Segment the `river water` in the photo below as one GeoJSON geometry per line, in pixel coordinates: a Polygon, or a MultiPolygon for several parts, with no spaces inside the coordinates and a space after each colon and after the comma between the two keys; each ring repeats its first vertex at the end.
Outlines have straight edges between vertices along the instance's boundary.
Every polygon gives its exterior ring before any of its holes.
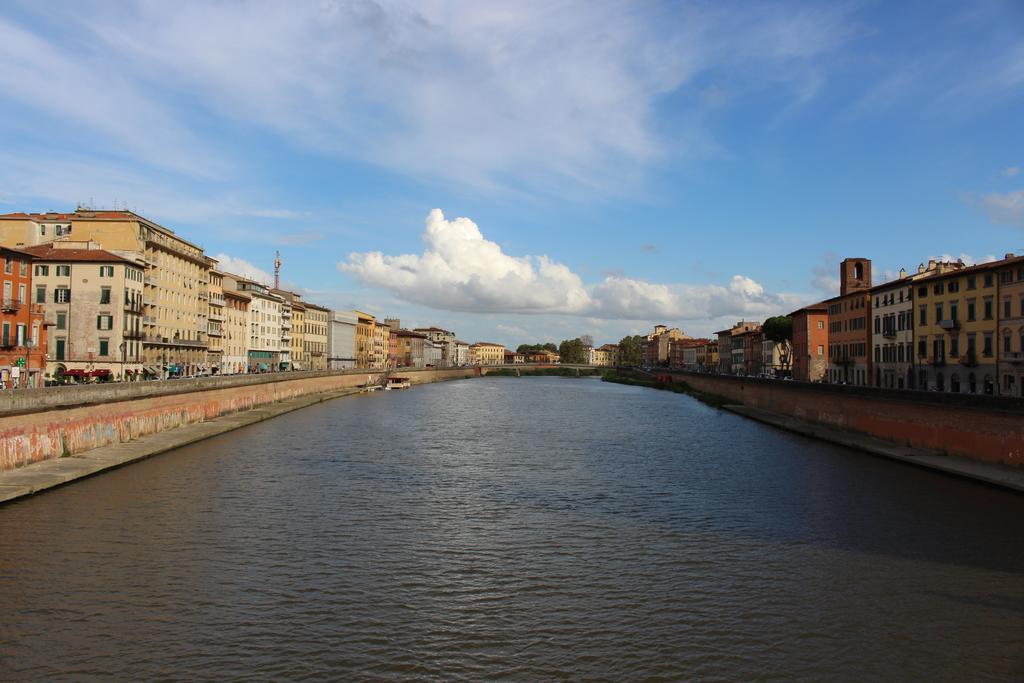
{"type": "Polygon", "coordinates": [[[0,679],[357,680],[947,680],[1024,679],[1024,497],[912,468],[771,429],[679,395],[588,379],[487,377],[332,401],[212,439],[0,509],[0,679]]]}

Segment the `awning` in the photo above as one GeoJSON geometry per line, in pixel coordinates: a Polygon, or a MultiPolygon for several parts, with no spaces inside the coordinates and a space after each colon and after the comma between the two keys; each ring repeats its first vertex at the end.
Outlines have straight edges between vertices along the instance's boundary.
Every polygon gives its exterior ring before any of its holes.
{"type": "Polygon", "coordinates": [[[257,367],[260,370],[267,370],[269,369],[267,364],[265,363],[259,363],[257,367]]]}
{"type": "Polygon", "coordinates": [[[152,366],[146,366],[143,368],[143,372],[154,375],[159,374],[159,370],[156,368],[152,366]]]}
{"type": "Polygon", "coordinates": [[[85,370],[81,369],[67,369],[62,373],[66,376],[77,377],[84,377],[88,374],[85,370]]]}
{"type": "Polygon", "coordinates": [[[111,369],[95,369],[89,374],[94,377],[105,377],[111,375],[111,369]]]}

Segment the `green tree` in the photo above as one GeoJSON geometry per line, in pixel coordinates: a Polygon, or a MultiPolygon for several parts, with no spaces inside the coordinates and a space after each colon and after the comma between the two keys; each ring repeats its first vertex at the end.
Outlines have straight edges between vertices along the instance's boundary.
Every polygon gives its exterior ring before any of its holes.
{"type": "Polygon", "coordinates": [[[791,316],[776,316],[767,319],[762,326],[762,330],[766,338],[774,342],[779,350],[781,368],[786,371],[790,370],[792,355],[793,322],[791,316]]]}
{"type": "Polygon", "coordinates": [[[619,349],[619,365],[624,366],[638,366],[642,364],[642,348],[641,344],[642,338],[637,335],[632,336],[627,336],[621,339],[618,345],[619,349]]]}
{"type": "Polygon", "coordinates": [[[580,339],[577,338],[572,340],[563,340],[558,349],[561,359],[561,363],[566,364],[585,364],[589,361],[584,345],[580,339]]]}

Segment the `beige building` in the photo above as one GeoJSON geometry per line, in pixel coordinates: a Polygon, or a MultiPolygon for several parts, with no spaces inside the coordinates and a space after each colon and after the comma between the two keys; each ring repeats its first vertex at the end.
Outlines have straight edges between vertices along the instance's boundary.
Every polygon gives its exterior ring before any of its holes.
{"type": "Polygon", "coordinates": [[[328,331],[331,317],[331,310],[314,304],[307,303],[305,314],[304,347],[304,354],[308,361],[310,370],[327,370],[328,331]]]}
{"type": "Polygon", "coordinates": [[[207,331],[207,364],[210,374],[220,374],[224,372],[224,348],[225,302],[223,291],[223,272],[211,269],[209,273],[207,331]]]}
{"type": "Polygon", "coordinates": [[[258,282],[236,275],[225,273],[223,279],[225,292],[232,288],[250,296],[248,311],[248,335],[247,364],[248,372],[275,372],[281,369],[282,310],[283,299],[270,291],[270,288],[258,282]]]}
{"type": "Polygon", "coordinates": [[[249,363],[250,319],[249,309],[251,300],[249,294],[227,287],[223,291],[224,301],[223,314],[224,314],[222,342],[223,351],[221,373],[226,374],[239,374],[247,372],[249,363]]]}
{"type": "Polygon", "coordinates": [[[614,344],[606,344],[599,347],[590,349],[588,362],[591,365],[610,367],[617,365],[618,357],[618,346],[614,344]]]}
{"type": "Polygon", "coordinates": [[[25,248],[34,256],[32,301],[44,305],[46,325],[49,329],[46,374],[51,377],[70,376],[120,380],[125,379],[141,379],[143,372],[142,326],[144,265],[98,248],[94,242],[62,241],[25,248]]]}
{"type": "Polygon", "coordinates": [[[10,214],[0,217],[0,239],[5,245],[19,243],[29,246],[60,240],[93,241],[102,249],[145,265],[143,305],[143,358],[146,368],[153,373],[166,366],[173,375],[192,376],[207,370],[208,274],[214,261],[205,255],[202,248],[177,236],[173,231],[130,211],[95,211],[79,207],[73,214],[10,214]]]}
{"type": "Polygon", "coordinates": [[[478,342],[470,346],[469,351],[471,365],[500,365],[504,363],[506,348],[500,344],[485,342],[478,342]]]}
{"type": "Polygon", "coordinates": [[[999,270],[999,308],[998,361],[1000,394],[1004,396],[1024,397],[1024,262],[1008,253],[1003,265],[999,270]]]}
{"type": "Polygon", "coordinates": [[[389,350],[390,350],[390,326],[380,321],[375,321],[373,329],[373,354],[371,363],[371,367],[379,369],[386,369],[391,366],[389,350]]]}

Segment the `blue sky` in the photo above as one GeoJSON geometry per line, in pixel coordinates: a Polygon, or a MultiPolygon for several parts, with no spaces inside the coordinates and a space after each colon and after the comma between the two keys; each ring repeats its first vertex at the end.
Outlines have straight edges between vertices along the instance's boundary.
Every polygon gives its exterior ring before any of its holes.
{"type": "Polygon", "coordinates": [[[400,316],[409,325],[441,324],[467,339],[517,343],[590,334],[600,343],[664,322],[703,335],[741,318],[760,319],[833,294],[838,260],[849,255],[874,259],[876,282],[934,256],[980,260],[1024,250],[1024,8],[1021,2],[652,3],[536,2],[499,3],[363,2],[110,3],[5,2],[0,10],[0,211],[70,210],[79,202],[99,207],[127,206],[203,245],[230,270],[270,270],[276,248],[282,252],[284,280],[326,305],[400,316]]]}

